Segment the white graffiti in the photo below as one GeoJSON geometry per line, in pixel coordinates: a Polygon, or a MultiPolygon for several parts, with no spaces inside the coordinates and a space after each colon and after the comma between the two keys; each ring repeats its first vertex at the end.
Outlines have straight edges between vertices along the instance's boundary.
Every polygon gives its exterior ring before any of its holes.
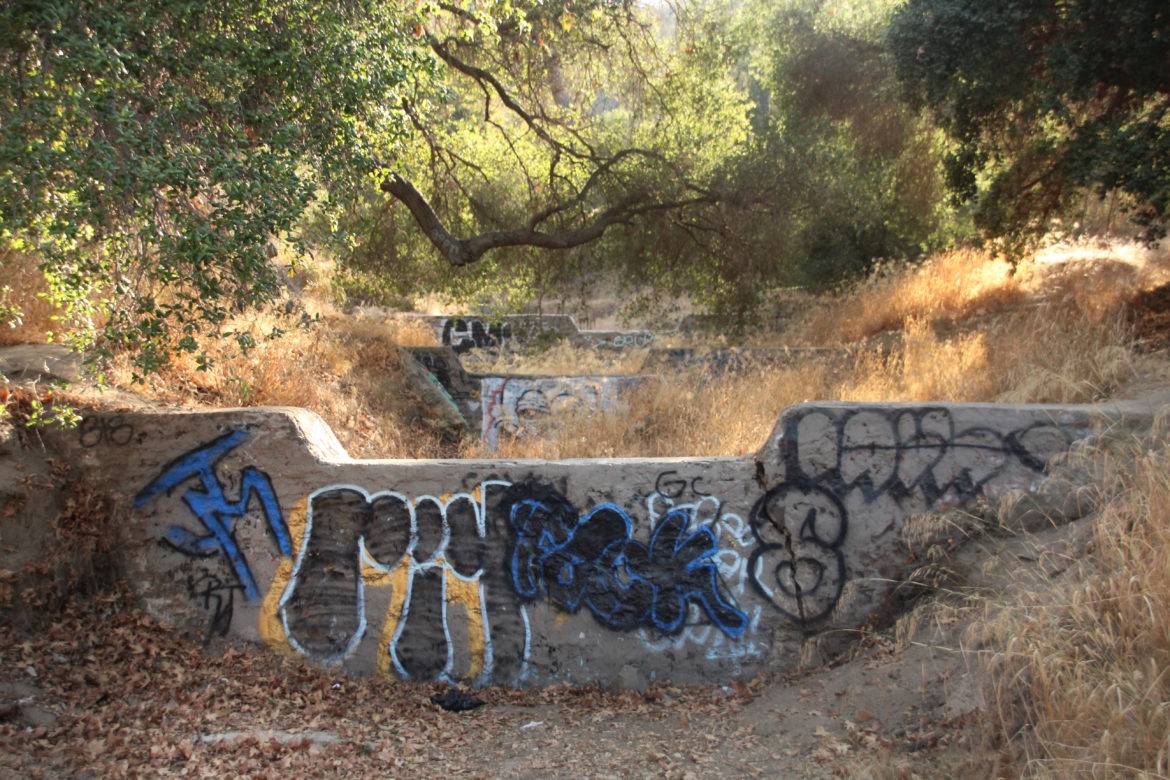
{"type": "MultiPolygon", "coordinates": [[[[278,613],[288,645],[300,654],[327,665],[337,665],[353,654],[367,633],[366,580],[401,591],[392,594],[379,649],[399,679],[433,679],[455,682],[455,647],[448,604],[461,604],[472,627],[468,653],[476,684],[491,682],[496,663],[488,586],[482,564],[489,492],[509,488],[510,482],[490,479],[471,492],[443,496],[423,495],[412,498],[394,491],[369,492],[354,484],[329,485],[310,494],[302,540],[290,576],[279,601],[278,613]],[[427,656],[440,644],[425,636],[434,630],[433,616],[424,614],[412,622],[419,583],[426,580],[433,591],[437,578],[438,592],[428,594],[427,609],[437,610],[446,653],[441,664],[427,656]],[[403,640],[408,628],[414,633],[411,647],[404,653],[403,640]],[[392,527],[408,519],[408,532],[392,527]]],[[[517,681],[525,678],[531,647],[531,631],[525,606],[517,605],[524,632],[517,681]]],[[[490,586],[504,592],[503,581],[490,586]]]]}
{"type": "Polygon", "coordinates": [[[481,384],[482,431],[481,441],[489,451],[497,449],[502,436],[520,437],[541,433],[555,416],[581,411],[610,410],[616,406],[622,393],[640,380],[635,377],[602,377],[572,376],[568,377],[543,378],[485,377],[481,384]]]}
{"type": "MultiPolygon", "coordinates": [[[[673,497],[656,490],[647,497],[647,513],[652,528],[671,510],[687,510],[691,516],[691,528],[706,524],[713,529],[719,542],[719,551],[715,557],[720,577],[728,593],[738,600],[746,596],[749,582],[748,561],[755,543],[749,523],[738,513],[723,511],[723,502],[715,495],[695,495],[695,499],[684,503],[679,500],[685,492],[696,493],[696,486],[691,484],[669,491],[680,495],[673,497]]],[[[700,647],[708,660],[741,660],[765,656],[769,647],[756,639],[762,614],[762,606],[756,605],[748,610],[750,622],[743,636],[733,640],[701,617],[701,613],[692,604],[684,630],[675,636],[663,636],[640,629],[639,638],[648,652],[684,651],[688,645],[700,647]]],[[[665,484],[670,485],[672,480],[666,479],[665,484]]]]}

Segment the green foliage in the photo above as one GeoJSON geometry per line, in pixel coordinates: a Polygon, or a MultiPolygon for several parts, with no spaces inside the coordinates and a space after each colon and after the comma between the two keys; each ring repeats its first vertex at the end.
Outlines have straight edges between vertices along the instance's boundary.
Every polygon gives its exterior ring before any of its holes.
{"type": "Polygon", "coordinates": [[[289,236],[320,186],[342,191],[362,187],[394,150],[405,132],[397,95],[405,83],[428,72],[428,60],[417,52],[408,14],[381,0],[147,0],[127,4],[97,0],[12,0],[0,9],[0,241],[40,255],[53,299],[71,318],[71,343],[103,358],[118,348],[134,351],[139,370],[149,371],[165,363],[172,349],[197,350],[195,334],[219,331],[232,310],[273,298],[280,274],[268,257],[270,236],[289,236]]]}
{"type": "Polygon", "coordinates": [[[1150,239],[1163,235],[1170,206],[1170,10],[1164,0],[1070,0],[1058,3],[1015,0],[909,0],[896,14],[889,38],[901,80],[918,105],[929,106],[956,144],[947,162],[949,184],[958,199],[976,204],[975,219],[985,236],[1021,239],[1046,231],[1052,218],[1067,210],[1071,198],[1086,187],[1102,195],[1114,190],[1123,193],[1150,239]]]}

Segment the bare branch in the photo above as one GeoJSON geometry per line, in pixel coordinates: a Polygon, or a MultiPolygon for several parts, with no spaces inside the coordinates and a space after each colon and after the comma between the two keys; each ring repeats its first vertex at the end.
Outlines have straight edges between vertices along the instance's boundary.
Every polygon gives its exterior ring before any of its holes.
{"type": "Polygon", "coordinates": [[[635,197],[631,197],[601,212],[589,223],[577,229],[558,234],[527,228],[510,229],[487,232],[465,239],[453,236],[443,223],[431,205],[412,183],[397,174],[391,174],[381,185],[382,190],[396,198],[408,208],[432,245],[454,266],[464,266],[476,262],[488,251],[499,248],[522,246],[561,250],[583,245],[599,238],[611,227],[618,224],[628,224],[637,216],[653,212],[673,210],[696,204],[714,202],[715,198],[710,194],[670,201],[644,201],[635,197]]]}

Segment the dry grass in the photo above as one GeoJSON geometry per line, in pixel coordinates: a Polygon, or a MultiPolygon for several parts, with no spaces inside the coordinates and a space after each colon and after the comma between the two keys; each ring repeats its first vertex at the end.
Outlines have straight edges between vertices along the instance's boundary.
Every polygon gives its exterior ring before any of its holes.
{"type": "Polygon", "coordinates": [[[510,457],[576,457],[738,455],[759,449],[787,405],[814,400],[893,401],[974,401],[1076,403],[1104,399],[1135,374],[1139,360],[1132,348],[1128,330],[1117,310],[1092,313],[1080,309],[1074,301],[1066,300],[997,316],[976,330],[942,337],[924,319],[911,320],[892,349],[861,352],[851,368],[834,367],[825,362],[810,362],[796,367],[768,369],[735,376],[714,377],[697,370],[652,378],[611,413],[568,416],[552,421],[546,435],[502,442],[499,455],[510,457]]]}
{"type": "Polygon", "coordinates": [[[45,279],[37,266],[39,261],[35,256],[0,248],[0,311],[11,304],[20,308],[21,316],[15,321],[6,323],[0,320],[0,346],[24,343],[45,341],[49,333],[60,329],[60,324],[53,319],[60,312],[41,297],[47,290],[45,279]]]}
{"type": "Polygon", "coordinates": [[[227,406],[282,405],[306,407],[324,417],[352,456],[412,458],[453,455],[455,446],[434,422],[423,396],[406,381],[399,344],[419,335],[401,332],[396,325],[382,321],[328,315],[308,326],[291,317],[263,314],[231,325],[252,332],[258,345],[244,355],[230,345],[208,345],[215,360],[210,370],[199,370],[193,356],[178,356],[171,366],[142,385],[130,385],[128,367],[121,365],[114,370],[113,383],[160,401],[195,406],[227,406]],[[276,338],[266,337],[276,326],[286,331],[276,338]]]}
{"type": "Polygon", "coordinates": [[[561,376],[580,375],[616,375],[637,373],[645,359],[647,351],[639,349],[602,350],[573,344],[562,340],[554,343],[546,349],[517,351],[506,349],[494,354],[488,351],[478,350],[461,355],[461,361],[468,372],[491,375],[516,374],[536,374],[561,376]]]}
{"type": "Polygon", "coordinates": [[[847,344],[905,328],[910,323],[921,320],[935,325],[960,323],[1047,300],[1074,299],[1078,309],[1099,316],[1140,291],[1170,279],[1170,251],[1149,249],[1133,244],[1080,243],[1050,247],[1020,262],[1016,268],[982,250],[958,249],[938,254],[919,267],[882,272],[811,310],[786,335],[794,343],[826,345],[847,344]]]}
{"type": "Polygon", "coordinates": [[[1106,456],[1104,485],[1110,490],[1096,523],[1093,549],[1076,574],[1009,605],[992,605],[987,622],[997,650],[990,657],[990,693],[1001,736],[1017,748],[1024,774],[1045,777],[1165,777],[1170,775],[1170,600],[1170,455],[1162,438],[1106,456]]]}

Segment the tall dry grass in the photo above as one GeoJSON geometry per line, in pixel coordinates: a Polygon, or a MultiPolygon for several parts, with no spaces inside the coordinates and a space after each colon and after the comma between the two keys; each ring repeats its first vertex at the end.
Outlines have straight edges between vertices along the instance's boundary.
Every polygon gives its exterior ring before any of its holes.
{"type": "Polygon", "coordinates": [[[60,330],[61,324],[54,319],[62,313],[43,297],[48,290],[44,277],[38,267],[39,261],[36,256],[0,247],[0,312],[13,305],[19,309],[20,315],[17,319],[7,322],[0,321],[0,346],[16,344],[44,342],[50,332],[60,330]]]}
{"type": "Polygon", "coordinates": [[[637,373],[646,357],[648,351],[641,349],[602,350],[574,344],[565,340],[560,340],[543,349],[533,350],[514,350],[506,349],[496,352],[477,350],[465,353],[460,357],[464,368],[469,372],[490,375],[517,374],[535,374],[560,376],[583,375],[616,375],[637,373]]]}
{"type": "Polygon", "coordinates": [[[112,373],[113,384],[159,401],[189,406],[232,406],[281,405],[306,407],[322,416],[354,457],[420,458],[454,455],[458,445],[442,428],[424,396],[406,378],[400,344],[423,339],[408,326],[380,320],[327,315],[312,325],[295,317],[268,312],[231,323],[231,327],[251,333],[258,344],[245,355],[229,344],[209,340],[204,344],[214,360],[210,369],[201,371],[192,355],[178,354],[169,366],[141,384],[132,383],[127,362],[118,363],[112,373]],[[276,327],[284,333],[270,337],[276,327]]]}
{"type": "MultiPolygon", "coordinates": [[[[611,412],[570,415],[551,419],[543,434],[502,441],[498,456],[543,458],[643,456],[734,455],[753,452],[762,445],[785,407],[811,400],[1073,403],[1101,400],[1137,374],[1139,359],[1133,349],[1128,329],[1119,311],[1084,311],[1073,301],[1066,300],[999,315],[972,331],[943,336],[924,319],[910,319],[893,347],[859,352],[849,366],[811,359],[802,365],[720,377],[694,370],[652,377],[611,412]]],[[[475,448],[467,454],[483,456],[491,454],[475,448]]]]}
{"type": "Polygon", "coordinates": [[[1129,778],[1170,776],[1170,453],[1162,436],[1105,457],[1104,484],[1108,491],[1094,529],[1093,544],[1078,571],[1049,587],[1032,591],[1020,601],[989,606],[986,629],[995,649],[988,657],[989,694],[999,735],[1015,748],[1023,775],[1042,777],[1129,778]]]}
{"type": "Polygon", "coordinates": [[[1050,301],[1074,301],[1078,309],[1100,316],[1141,291],[1170,280],[1170,252],[1165,248],[1150,249],[1136,244],[1109,244],[1086,241],[1049,247],[1013,265],[987,251],[967,248],[939,253],[919,266],[887,269],[827,300],[805,313],[784,336],[794,343],[821,345],[848,344],[905,328],[910,322],[923,321],[938,325],[954,325],[1050,301]]]}

